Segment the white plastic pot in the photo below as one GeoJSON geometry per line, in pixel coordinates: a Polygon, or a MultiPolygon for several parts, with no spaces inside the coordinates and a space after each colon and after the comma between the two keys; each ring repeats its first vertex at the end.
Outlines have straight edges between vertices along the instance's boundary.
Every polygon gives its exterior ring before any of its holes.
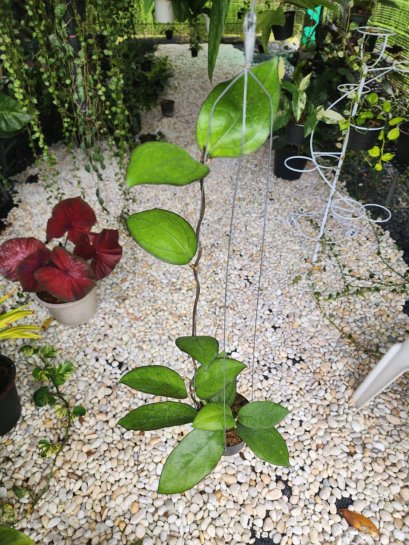
{"type": "Polygon", "coordinates": [[[34,294],[34,298],[39,304],[48,309],[51,315],[60,323],[71,326],[75,326],[89,321],[95,313],[97,309],[97,290],[95,286],[84,298],[77,301],[57,304],[44,301],[34,294]]]}
{"type": "Polygon", "coordinates": [[[171,1],[169,0],[154,0],[154,8],[155,18],[156,22],[161,23],[174,23],[174,14],[171,1]]]}

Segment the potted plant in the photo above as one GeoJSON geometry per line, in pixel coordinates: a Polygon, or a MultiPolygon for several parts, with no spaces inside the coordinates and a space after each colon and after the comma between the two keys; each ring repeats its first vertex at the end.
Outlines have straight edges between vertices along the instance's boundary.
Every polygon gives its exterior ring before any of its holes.
{"type": "Polygon", "coordinates": [[[372,92],[365,96],[356,116],[343,119],[339,122],[341,131],[345,131],[350,127],[350,134],[348,144],[348,148],[352,150],[369,150],[374,147],[384,128],[389,119],[392,106],[390,102],[379,96],[377,93],[372,92]]]}
{"type": "Polygon", "coordinates": [[[258,14],[258,21],[257,28],[261,31],[262,35],[261,39],[264,49],[267,50],[267,45],[272,31],[276,40],[284,40],[292,37],[294,32],[295,10],[300,8],[307,9],[314,9],[321,6],[334,10],[337,4],[336,1],[326,0],[282,0],[276,9],[267,9],[258,14]],[[290,9],[286,9],[289,5],[290,9]]]}
{"type": "Polygon", "coordinates": [[[201,44],[200,46],[201,38],[200,27],[198,17],[194,17],[194,18],[190,20],[190,34],[189,47],[192,57],[196,58],[200,49],[202,49],[201,44]]]}
{"type": "Polygon", "coordinates": [[[25,534],[12,528],[0,527],[0,545],[35,545],[34,541],[32,540],[25,534]]]}
{"type": "Polygon", "coordinates": [[[59,322],[69,325],[77,325],[90,319],[96,311],[97,300],[96,295],[96,283],[110,274],[121,259],[122,249],[118,241],[118,230],[104,229],[99,233],[90,232],[97,220],[94,210],[80,197],[64,199],[56,205],[47,224],[46,244],[33,237],[20,237],[5,241],[0,247],[0,274],[11,281],[19,281],[24,292],[34,292],[34,299],[47,308],[59,322]],[[51,249],[46,246],[52,239],[61,239],[65,240],[51,249]]]}
{"type": "MultiPolygon", "coordinates": [[[[188,433],[169,455],[161,474],[158,492],[165,494],[181,493],[193,487],[212,471],[223,455],[232,455],[238,452],[244,442],[261,459],[275,465],[287,466],[289,461],[286,443],[275,427],[289,412],[283,406],[269,401],[258,401],[250,402],[236,393],[236,380],[238,375],[247,366],[219,351],[219,343],[215,338],[206,336],[189,336],[176,339],[177,347],[200,364],[190,382],[189,387],[194,403],[190,405],[179,401],[167,401],[145,404],[131,411],[117,423],[126,429],[146,431],[192,423],[193,430],[188,433]]],[[[172,369],[158,365],[139,366],[125,374],[120,382],[138,391],[179,400],[188,398],[188,392],[183,378],[172,369]]]]}
{"type": "Polygon", "coordinates": [[[351,9],[350,20],[351,22],[355,23],[359,26],[365,26],[369,19],[376,4],[379,4],[386,7],[396,7],[396,4],[395,0],[353,0],[353,5],[351,9]]]}
{"type": "Polygon", "coordinates": [[[398,161],[406,163],[409,162],[409,121],[402,121],[398,126],[400,135],[397,144],[397,151],[396,156],[398,161]]]}
{"type": "Polygon", "coordinates": [[[170,99],[162,99],[160,103],[162,114],[165,117],[173,117],[174,115],[174,107],[175,101],[170,99]]]}
{"type": "MultiPolygon", "coordinates": [[[[15,426],[21,415],[21,406],[15,382],[16,378],[16,368],[14,362],[9,358],[0,353],[0,436],[5,435],[15,426]]],[[[0,314],[0,340],[13,339],[36,339],[42,337],[37,333],[42,329],[38,326],[29,324],[19,325],[13,325],[15,322],[33,314],[25,305],[17,308],[11,309],[0,314]]],[[[4,303],[11,296],[11,292],[0,299],[0,304],[4,303]]]]}
{"type": "Polygon", "coordinates": [[[233,453],[239,449],[243,441],[263,460],[279,465],[288,465],[288,451],[284,440],[275,427],[288,412],[281,405],[268,401],[248,402],[236,393],[237,376],[247,367],[242,362],[230,357],[213,336],[197,335],[197,311],[200,295],[199,269],[203,248],[200,235],[206,204],[204,179],[210,173],[204,157],[235,157],[252,152],[262,146],[270,133],[270,119],[266,112],[271,104],[276,112],[279,97],[280,75],[278,58],[251,68],[253,75],[262,82],[263,90],[250,77],[248,83],[249,100],[247,106],[248,123],[242,141],[242,107],[244,78],[239,79],[226,91],[227,82],[218,85],[203,103],[196,126],[196,137],[202,158],[198,162],[182,148],[166,142],[152,142],[139,146],[132,152],[126,176],[128,187],[146,184],[184,186],[196,182],[200,183],[200,206],[199,219],[195,229],[182,217],[171,211],[156,208],[135,213],[127,218],[128,230],[138,245],[159,260],[179,266],[189,265],[197,287],[193,306],[191,335],[176,338],[177,348],[192,359],[192,371],[187,382],[175,371],[163,365],[143,365],[125,374],[120,382],[138,391],[171,399],[140,406],[121,418],[119,424],[125,428],[145,431],[189,423],[193,428],[172,451],[163,468],[159,485],[159,493],[176,493],[185,491],[201,481],[216,465],[223,454],[232,454],[226,447],[233,447],[233,453]],[[210,114],[215,128],[209,133],[210,114]],[[189,391],[191,403],[179,402],[187,398],[189,391]],[[217,96],[221,100],[216,107],[217,96]]]}
{"type": "Polygon", "coordinates": [[[343,117],[333,110],[325,110],[322,104],[326,98],[326,91],[322,87],[322,77],[315,78],[311,72],[304,76],[302,71],[307,65],[306,61],[302,61],[295,68],[292,81],[283,80],[282,85],[286,92],[282,94],[279,113],[275,123],[275,130],[285,126],[285,138],[278,139],[275,144],[274,169],[275,175],[286,180],[294,180],[300,178],[308,158],[301,155],[306,138],[310,135],[320,121],[330,124],[337,124],[343,117]],[[291,161],[291,166],[299,172],[294,171],[288,168],[286,162],[291,156],[299,156],[291,161]]]}

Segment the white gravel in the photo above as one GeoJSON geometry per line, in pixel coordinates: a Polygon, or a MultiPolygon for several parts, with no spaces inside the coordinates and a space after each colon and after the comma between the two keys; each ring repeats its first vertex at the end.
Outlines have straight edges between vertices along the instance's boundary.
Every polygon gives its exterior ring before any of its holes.
{"type": "MultiPolygon", "coordinates": [[[[306,174],[297,182],[274,180],[269,204],[267,243],[254,376],[256,399],[270,399],[284,404],[292,411],[280,428],[288,443],[292,467],[278,469],[256,459],[247,448],[241,456],[222,460],[212,474],[190,492],[170,497],[156,495],[157,481],[166,456],[184,431],[176,428],[142,434],[126,432],[115,424],[119,418],[146,397],[116,383],[125,370],[141,364],[166,364],[186,375],[188,362],[175,347],[174,338],[189,333],[194,284],[190,268],[163,264],[140,250],[121,227],[124,257],[114,273],[99,285],[99,312],[88,324],[72,329],[53,322],[43,340],[56,346],[64,359],[72,359],[78,368],[66,391],[89,410],[82,425],[77,421],[70,444],[61,455],[49,490],[32,514],[17,525],[39,543],[60,545],[130,545],[139,538],[146,545],[243,545],[253,542],[252,533],[280,545],[374,543],[401,545],[409,542],[408,498],[408,430],[407,379],[402,378],[359,413],[350,406],[351,394],[378,359],[348,342],[318,309],[311,291],[335,292],[342,282],[334,261],[324,254],[318,266],[311,268],[312,245],[299,238],[287,221],[289,213],[321,206],[327,190],[315,174],[306,174]],[[337,514],[337,500],[351,498],[351,508],[372,518],[382,530],[379,541],[358,534],[337,514]],[[310,287],[309,273],[316,287],[310,287]]],[[[116,161],[107,154],[102,183],[84,169],[81,153],[56,146],[56,169],[33,166],[25,174],[40,172],[40,183],[19,186],[21,205],[10,214],[10,225],[1,238],[34,235],[43,238],[47,216],[57,199],[55,189],[67,197],[81,194],[96,208],[102,226],[114,228],[125,202],[116,182],[116,161]],[[97,204],[95,190],[98,185],[110,214],[104,214],[97,204]]],[[[268,152],[265,148],[244,161],[235,228],[228,326],[228,349],[245,362],[250,363],[260,236],[264,167],[268,152]]],[[[199,333],[221,337],[224,270],[235,161],[214,159],[207,182],[207,211],[203,228],[202,297],[199,309],[199,333]]],[[[38,455],[37,441],[50,435],[55,417],[49,409],[36,409],[30,399],[35,386],[28,364],[10,343],[3,343],[2,354],[14,356],[18,365],[18,386],[23,404],[23,416],[15,430],[2,439],[0,496],[13,500],[12,486],[40,481],[48,463],[38,455]]],[[[385,290],[360,297],[348,297],[323,303],[323,307],[340,328],[368,348],[384,351],[395,341],[407,336],[409,320],[401,311],[406,295],[385,290]]],[[[211,87],[207,79],[205,50],[192,60],[186,46],[165,45],[159,51],[170,56],[178,72],[167,95],[176,99],[176,117],[162,118],[158,108],[142,120],[145,132],[161,130],[171,142],[177,143],[198,157],[193,130],[199,106],[211,87]]],[[[195,224],[199,203],[199,186],[195,183],[185,188],[137,186],[127,204],[132,211],[158,207],[171,208],[195,224]]],[[[365,277],[372,271],[384,281],[399,282],[378,256],[375,235],[370,225],[362,225],[358,237],[338,250],[353,272],[365,277]]],[[[236,74],[242,64],[241,52],[223,45],[214,82],[236,74]]],[[[388,263],[403,274],[406,269],[400,253],[388,235],[380,232],[382,253],[388,263]]],[[[249,395],[252,372],[245,372],[240,382],[240,391],[249,395]]],[[[31,303],[40,323],[48,317],[44,310],[31,303]]],[[[334,224],[334,237],[342,230],[334,224]]]]}

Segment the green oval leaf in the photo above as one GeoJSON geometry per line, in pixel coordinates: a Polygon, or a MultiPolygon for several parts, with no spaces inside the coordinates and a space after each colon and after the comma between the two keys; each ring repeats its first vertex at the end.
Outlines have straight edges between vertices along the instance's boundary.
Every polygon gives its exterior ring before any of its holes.
{"type": "Polygon", "coordinates": [[[230,407],[226,406],[221,403],[209,403],[201,409],[193,421],[193,427],[199,429],[212,431],[229,429],[235,426],[235,422],[230,407]]]}
{"type": "Polygon", "coordinates": [[[166,184],[170,185],[183,186],[206,177],[209,172],[209,168],[193,158],[183,149],[176,145],[164,142],[149,142],[139,146],[132,152],[126,175],[126,180],[128,187],[143,184],[166,184]]]}
{"type": "Polygon", "coordinates": [[[385,162],[389,161],[393,159],[395,155],[394,153],[391,153],[387,152],[389,153],[384,153],[381,158],[381,160],[385,162]]]}
{"type": "Polygon", "coordinates": [[[158,365],[150,365],[148,366],[142,366],[128,372],[120,379],[120,383],[124,384],[138,391],[162,396],[171,397],[178,399],[185,399],[187,395],[186,387],[182,377],[175,371],[167,367],[158,365]]]}
{"type": "Polygon", "coordinates": [[[144,405],[130,412],[124,417],[118,421],[118,424],[127,429],[132,430],[154,430],[188,423],[193,421],[198,412],[188,404],[170,401],[144,405]]]}
{"type": "MultiPolygon", "coordinates": [[[[208,146],[209,157],[239,157],[241,150],[243,94],[244,79],[242,76],[219,101],[212,116],[208,146]]],[[[260,86],[249,75],[248,82],[248,96],[252,98],[247,103],[246,127],[243,150],[243,154],[248,154],[254,152],[265,142],[270,132],[270,101],[260,86]]],[[[277,111],[280,93],[280,85],[278,71],[278,59],[274,58],[251,69],[252,73],[259,79],[271,97],[273,105],[273,116],[277,111]]],[[[223,93],[230,82],[225,82],[216,86],[204,102],[199,113],[196,129],[196,138],[199,147],[202,151],[207,141],[211,110],[218,97],[223,93]]]]}
{"type": "Polygon", "coordinates": [[[23,128],[31,119],[31,115],[23,112],[18,101],[4,93],[0,93],[0,137],[5,138],[10,137],[23,128]]]}
{"type": "Polygon", "coordinates": [[[247,445],[254,453],[260,459],[275,465],[284,466],[289,466],[289,457],[287,445],[281,435],[275,428],[258,430],[248,428],[237,422],[237,431],[239,435],[247,445]]]}
{"type": "Polygon", "coordinates": [[[165,494],[181,493],[191,488],[203,479],[214,469],[221,457],[224,451],[224,433],[222,430],[218,431],[207,431],[195,429],[186,436],[175,448],[169,456],[163,468],[159,483],[158,493],[165,494]]]}
{"type": "Polygon", "coordinates": [[[23,533],[11,528],[6,528],[2,527],[0,530],[0,545],[35,545],[34,541],[24,534],[23,533]]]}
{"type": "Polygon", "coordinates": [[[207,401],[213,403],[224,403],[231,407],[235,401],[236,395],[236,380],[234,380],[227,384],[224,390],[224,387],[218,392],[214,395],[208,398],[207,401]]]}
{"type": "Polygon", "coordinates": [[[399,138],[400,132],[398,127],[394,127],[394,128],[390,130],[387,134],[388,141],[389,140],[397,140],[395,139],[399,138]]]}
{"type": "Polygon", "coordinates": [[[34,404],[38,407],[43,407],[48,405],[53,406],[56,404],[56,399],[50,391],[48,386],[42,386],[35,391],[33,395],[34,404]]]}
{"type": "Polygon", "coordinates": [[[184,336],[176,339],[176,346],[182,351],[186,353],[201,364],[208,365],[216,358],[219,350],[219,343],[215,338],[208,336],[184,336]]]}
{"type": "Polygon", "coordinates": [[[238,421],[244,426],[255,429],[264,429],[271,428],[278,424],[283,418],[288,415],[289,411],[284,407],[279,404],[268,401],[254,401],[243,406],[238,413],[238,421]]]}
{"type": "Polygon", "coordinates": [[[195,384],[196,395],[201,399],[207,399],[216,394],[226,385],[235,379],[238,375],[246,366],[246,365],[234,359],[226,357],[218,357],[208,366],[201,366],[196,373],[195,384]]]}
{"type": "Polygon", "coordinates": [[[370,156],[375,158],[380,156],[381,151],[379,146],[375,146],[369,150],[368,153],[370,156]]]}
{"type": "Polygon", "coordinates": [[[161,260],[176,265],[184,265],[189,263],[196,253],[197,249],[197,239],[194,231],[190,224],[182,217],[170,211],[159,209],[152,209],[131,215],[127,220],[127,225],[130,233],[136,242],[149,253],[161,260]]]}

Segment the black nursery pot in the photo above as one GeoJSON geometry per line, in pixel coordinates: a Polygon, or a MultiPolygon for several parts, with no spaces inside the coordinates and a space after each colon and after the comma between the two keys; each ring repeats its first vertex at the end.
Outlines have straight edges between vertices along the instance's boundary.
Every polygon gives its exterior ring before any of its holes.
{"type": "Polygon", "coordinates": [[[400,134],[399,138],[397,142],[397,150],[396,157],[399,162],[409,163],[409,122],[404,122],[399,125],[400,134]]]}
{"type": "Polygon", "coordinates": [[[348,144],[348,148],[352,150],[368,150],[375,146],[378,139],[380,133],[383,127],[378,127],[369,129],[361,127],[356,128],[353,126],[351,126],[350,134],[348,144]]]}
{"type": "Polygon", "coordinates": [[[370,16],[370,13],[362,13],[364,14],[356,13],[351,13],[350,20],[351,23],[356,23],[359,27],[366,26],[370,16]]]}
{"type": "Polygon", "coordinates": [[[190,49],[191,53],[191,56],[195,58],[196,57],[198,57],[198,51],[200,51],[196,48],[192,48],[190,49]]]}
{"type": "Polygon", "coordinates": [[[364,50],[367,52],[373,52],[375,48],[376,43],[378,38],[378,36],[374,35],[368,35],[366,38],[364,45],[364,50]]]}
{"type": "Polygon", "coordinates": [[[304,125],[296,123],[292,121],[287,124],[286,129],[286,142],[291,145],[296,146],[302,146],[304,141],[304,125]]]}
{"type": "Polygon", "coordinates": [[[165,36],[167,40],[171,40],[173,37],[173,29],[168,29],[166,30],[165,31],[165,36]]]}
{"type": "Polygon", "coordinates": [[[285,26],[276,25],[272,25],[271,29],[273,32],[276,40],[284,40],[289,38],[293,36],[294,28],[295,11],[289,11],[285,13],[285,26]]]}
{"type": "MultiPolygon", "coordinates": [[[[286,159],[290,157],[300,155],[298,148],[294,146],[287,146],[283,148],[275,150],[274,159],[274,173],[276,177],[281,178],[285,180],[292,181],[296,180],[300,178],[303,172],[296,172],[289,169],[285,164],[286,159]]],[[[297,159],[291,160],[290,165],[291,167],[299,170],[303,170],[308,160],[307,158],[301,158],[297,159]]]]}
{"type": "Polygon", "coordinates": [[[5,435],[15,426],[21,415],[21,406],[15,383],[16,375],[16,369],[12,360],[4,356],[0,355],[0,436],[5,435]]]}
{"type": "Polygon", "coordinates": [[[168,117],[173,117],[174,115],[174,101],[169,99],[165,99],[160,102],[160,103],[162,114],[163,116],[168,117]]]}

